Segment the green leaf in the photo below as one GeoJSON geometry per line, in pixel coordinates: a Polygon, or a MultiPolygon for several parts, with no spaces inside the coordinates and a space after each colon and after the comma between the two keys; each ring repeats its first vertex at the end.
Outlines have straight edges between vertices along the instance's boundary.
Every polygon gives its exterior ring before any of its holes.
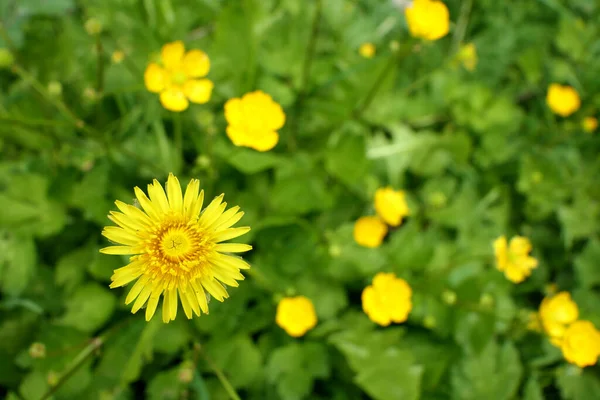
{"type": "Polygon", "coordinates": [[[339,179],[346,185],[355,192],[363,195],[366,189],[365,181],[368,171],[369,163],[366,157],[366,141],[363,135],[359,134],[352,134],[342,129],[331,137],[328,148],[325,164],[326,170],[332,175],[339,179]]]}
{"type": "Polygon", "coordinates": [[[121,379],[121,383],[129,383],[135,381],[139,376],[145,360],[151,360],[153,355],[153,348],[154,338],[162,324],[162,322],[158,318],[154,318],[148,322],[147,322],[140,336],[136,339],[136,343],[134,347],[129,349],[129,356],[127,361],[123,367],[121,379]]]}
{"type": "Polygon", "coordinates": [[[54,15],[63,15],[75,6],[73,0],[57,0],[47,1],[27,0],[23,0],[19,2],[20,11],[25,14],[54,15]]]}
{"type": "Polygon", "coordinates": [[[462,400],[488,399],[493,400],[508,400],[513,399],[517,392],[523,371],[518,352],[512,342],[507,342],[500,346],[494,341],[490,341],[480,354],[471,354],[454,367],[451,379],[454,398],[462,400]]]}
{"type": "Polygon", "coordinates": [[[544,400],[544,396],[543,393],[542,388],[539,383],[535,376],[531,376],[528,380],[525,386],[523,396],[523,400],[544,400]]]}
{"type": "Polygon", "coordinates": [[[66,304],[67,309],[65,315],[60,319],[61,323],[81,330],[85,332],[94,332],[105,324],[113,313],[116,304],[116,300],[113,294],[109,290],[95,283],[88,283],[77,288],[66,304]]]}
{"type": "Polygon", "coordinates": [[[184,318],[179,318],[168,324],[161,324],[156,335],[153,338],[153,347],[155,351],[173,355],[177,354],[190,340],[190,334],[187,322],[184,318]]]}
{"type": "Polygon", "coordinates": [[[149,400],[180,400],[185,387],[178,378],[179,374],[179,366],[162,372],[160,372],[153,377],[146,388],[146,395],[149,400]]]}
{"type": "Polygon", "coordinates": [[[105,163],[101,163],[85,174],[81,182],[74,186],[71,193],[70,203],[74,206],[82,210],[84,217],[100,224],[108,222],[106,215],[111,207],[111,202],[107,200],[107,187],[109,183],[109,166],[105,163]]]}
{"type": "Polygon", "coordinates": [[[207,350],[218,366],[224,371],[232,385],[236,388],[251,386],[262,379],[263,362],[262,355],[257,347],[249,337],[244,335],[240,335],[224,339],[218,339],[207,344],[207,350]]]}
{"type": "Polygon", "coordinates": [[[37,252],[35,244],[31,237],[22,237],[15,235],[10,235],[5,239],[0,238],[0,290],[8,295],[17,296],[21,294],[24,290],[28,288],[28,284],[35,273],[37,265],[37,252]]]}
{"type": "Polygon", "coordinates": [[[248,174],[253,174],[278,166],[283,160],[281,157],[271,152],[261,152],[251,149],[239,147],[222,145],[224,146],[216,146],[215,151],[228,161],[227,162],[241,172],[248,174]]]}
{"type": "Polygon", "coordinates": [[[590,371],[579,368],[573,365],[566,365],[556,369],[556,373],[557,383],[564,400],[592,400],[600,398],[600,379],[590,371]]]}
{"type": "Polygon", "coordinates": [[[92,260],[96,255],[97,247],[92,243],[89,244],[76,249],[60,258],[55,269],[55,280],[56,284],[65,288],[67,292],[70,292],[78,286],[84,278],[86,268],[90,265],[92,260]]]}
{"type": "Polygon", "coordinates": [[[596,285],[600,284],[600,269],[598,266],[598,260],[600,260],[600,242],[596,239],[591,239],[587,244],[583,252],[574,260],[575,267],[580,285],[587,288],[590,288],[596,285]]]}

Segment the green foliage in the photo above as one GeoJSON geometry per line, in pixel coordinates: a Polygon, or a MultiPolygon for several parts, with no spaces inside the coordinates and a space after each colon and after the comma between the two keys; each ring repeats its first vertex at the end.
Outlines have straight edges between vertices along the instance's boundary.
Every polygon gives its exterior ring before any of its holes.
{"type": "Polygon", "coordinates": [[[598,133],[584,133],[582,120],[600,110],[600,5],[590,0],[539,0],[512,6],[493,0],[446,0],[452,21],[449,35],[432,43],[410,38],[402,10],[388,0],[216,0],[0,0],[0,162],[0,392],[9,399],[38,400],[55,388],[54,399],[230,399],[232,390],[249,400],[542,399],[600,399],[598,366],[581,369],[567,363],[560,352],[539,333],[527,330],[528,313],[537,309],[550,283],[572,294],[583,317],[600,327],[600,206],[598,133]],[[133,316],[124,301],[130,288],[108,288],[114,271],[128,264],[129,258],[98,253],[109,244],[100,234],[116,199],[133,205],[135,185],[143,189],[154,179],[164,182],[171,171],[185,184],[197,177],[209,200],[223,192],[229,205],[239,205],[245,214],[241,222],[253,230],[240,239],[254,248],[245,258],[253,266],[225,302],[210,300],[210,313],[188,321],[180,307],[176,321],[163,325],[160,306],[153,320],[145,322],[143,309],[133,316]],[[177,114],[164,110],[157,95],[144,89],[144,70],[165,43],[176,40],[209,54],[214,89],[210,101],[177,114]],[[276,148],[265,152],[235,146],[226,134],[225,101],[261,89],[282,106],[287,117],[276,148]],[[378,272],[393,272],[412,286],[412,310],[405,324],[379,327],[362,312],[361,293],[378,272]],[[358,246],[352,234],[358,217],[375,215],[374,192],[386,186],[405,191],[411,214],[398,227],[391,227],[382,245],[374,249],[358,246]],[[528,279],[516,286],[495,268],[492,241],[500,236],[528,236],[539,264],[528,279]],[[319,323],[302,338],[291,338],[274,322],[279,299],[296,295],[306,295],[314,304],[319,323]],[[581,109],[567,118],[555,116],[546,104],[547,86],[554,82],[574,86],[581,98],[581,109]],[[479,60],[471,72],[455,57],[460,44],[474,43],[479,60]],[[377,46],[374,58],[361,58],[357,48],[367,41],[377,46]],[[28,350],[34,341],[46,346],[43,358],[28,350]],[[122,62],[112,55],[123,51],[122,62]]]}

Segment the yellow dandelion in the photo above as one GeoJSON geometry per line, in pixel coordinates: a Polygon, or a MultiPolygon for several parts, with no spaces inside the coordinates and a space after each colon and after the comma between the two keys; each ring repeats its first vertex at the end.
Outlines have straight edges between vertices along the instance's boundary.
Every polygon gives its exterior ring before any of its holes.
{"type": "Polygon", "coordinates": [[[546,100],[548,106],[554,113],[562,117],[567,117],[577,111],[581,105],[581,101],[578,93],[573,87],[566,85],[561,85],[553,82],[548,89],[546,100]]]}
{"type": "Polygon", "coordinates": [[[232,228],[244,215],[237,206],[225,211],[227,203],[223,202],[223,194],[215,198],[201,213],[205,191],[199,191],[201,185],[197,179],[191,179],[183,196],[179,180],[171,173],[166,184],[166,192],[157,180],[148,185],[148,197],[139,187],[135,187],[135,195],[142,209],[119,201],[114,202],[121,212],[112,211],[108,217],[118,226],[105,227],[102,234],[117,245],[100,249],[103,254],[130,255],[129,264],[116,270],[112,276],[111,288],[124,286],[136,280],[124,303],[129,304],[135,300],[131,312],[135,313],[146,305],[145,317],[147,321],[154,316],[161,294],[163,296],[162,319],[166,323],[176,318],[179,298],[187,318],[192,319],[192,312],[199,316],[201,312],[208,313],[207,293],[221,302],[229,296],[223,284],[238,287],[237,280],[244,280],[240,270],[251,268],[246,262],[228,253],[241,253],[250,250],[251,245],[221,242],[241,236],[249,231],[249,227],[232,228]]]}
{"type": "Polygon", "coordinates": [[[198,79],[206,76],[210,69],[210,62],[207,54],[200,50],[191,50],[186,53],[183,42],[177,41],[163,45],[159,63],[151,62],[145,70],[144,79],[147,90],[154,93],[160,93],[161,104],[168,110],[178,112],[183,111],[188,108],[190,102],[200,104],[207,103],[210,99],[214,83],[208,79],[198,79]]]}
{"type": "Polygon", "coordinates": [[[384,238],[387,233],[388,229],[384,222],[377,217],[369,216],[358,218],[355,223],[353,231],[353,236],[356,243],[364,247],[375,248],[380,246],[384,238]]]}
{"type": "Polygon", "coordinates": [[[283,298],[278,304],[276,314],[276,324],[285,330],[287,334],[293,337],[301,337],[309,330],[315,327],[317,323],[317,318],[314,306],[310,299],[304,296],[296,296],[298,297],[283,298]]]}
{"type": "Polygon", "coordinates": [[[392,273],[387,273],[379,272],[373,279],[372,285],[367,286],[362,293],[362,306],[364,311],[372,321],[382,326],[389,326],[391,322],[400,323],[406,321],[412,308],[412,290],[409,285],[405,280],[398,278],[392,273]]]}
{"type": "Polygon", "coordinates": [[[359,48],[359,54],[363,57],[368,59],[373,58],[376,52],[376,48],[374,44],[372,43],[366,42],[368,43],[363,43],[359,48]]]}
{"type": "Polygon", "coordinates": [[[259,151],[267,151],[275,147],[279,139],[279,135],[277,131],[283,127],[285,123],[285,114],[281,106],[273,100],[271,96],[259,90],[246,94],[242,97],[229,99],[224,106],[225,116],[228,124],[226,132],[234,145],[239,146],[249,147],[259,151]]]}
{"type": "Polygon", "coordinates": [[[448,34],[449,30],[449,12],[447,7],[443,2],[435,0],[415,0],[405,8],[405,16],[409,28],[410,34],[414,37],[420,38],[431,41],[439,39],[448,34]]]}
{"type": "Polygon", "coordinates": [[[538,265],[538,261],[529,255],[532,249],[532,246],[528,238],[516,236],[511,239],[509,245],[505,236],[501,236],[493,242],[496,259],[496,266],[499,271],[504,272],[507,279],[514,283],[519,283],[525,280],[538,265]]]}

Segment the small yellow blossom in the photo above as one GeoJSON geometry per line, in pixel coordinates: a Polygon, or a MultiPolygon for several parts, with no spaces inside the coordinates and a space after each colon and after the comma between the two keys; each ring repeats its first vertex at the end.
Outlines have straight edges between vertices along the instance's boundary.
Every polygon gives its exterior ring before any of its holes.
{"type": "Polygon", "coordinates": [[[279,140],[279,135],[277,131],[283,127],[285,123],[285,114],[279,104],[273,100],[271,96],[259,90],[246,94],[240,98],[233,98],[228,100],[225,105],[225,117],[228,124],[226,132],[234,145],[239,146],[249,147],[259,151],[267,151],[275,147],[279,140]]]}
{"type": "Polygon", "coordinates": [[[198,79],[207,75],[210,69],[210,62],[208,56],[201,50],[191,50],[186,53],[183,42],[177,41],[163,45],[159,63],[151,62],[145,70],[144,79],[146,88],[151,92],[160,94],[160,102],[167,110],[178,112],[183,111],[188,108],[190,102],[200,104],[207,103],[210,99],[213,87],[213,82],[207,79],[198,79]]]}
{"type": "Polygon", "coordinates": [[[499,271],[504,272],[507,279],[514,283],[519,283],[523,281],[531,274],[531,270],[537,267],[538,261],[529,255],[532,249],[531,243],[528,238],[517,236],[513,237],[508,245],[505,236],[501,236],[493,242],[496,259],[496,266],[499,271]]]}
{"type": "Polygon", "coordinates": [[[366,216],[358,219],[355,223],[353,233],[354,240],[360,245],[366,247],[375,248],[380,246],[388,230],[387,226],[378,217],[370,216],[366,216]]]}
{"type": "Polygon", "coordinates": [[[457,58],[468,71],[474,71],[476,67],[478,60],[475,44],[471,43],[466,44],[462,45],[457,55],[457,58]]]}
{"type": "Polygon", "coordinates": [[[544,298],[540,306],[539,315],[542,325],[544,329],[551,339],[558,339],[562,338],[568,325],[572,323],[578,319],[579,313],[578,308],[568,292],[561,292],[553,296],[544,298]]]}
{"type": "Polygon", "coordinates": [[[367,42],[362,44],[359,49],[359,54],[363,57],[368,59],[373,58],[376,52],[376,48],[374,44],[372,43],[367,42]]]}
{"type": "Polygon", "coordinates": [[[561,344],[561,349],[566,360],[576,365],[581,368],[589,366],[595,365],[600,355],[600,333],[591,322],[587,321],[579,320],[570,325],[566,330],[561,344]]]}
{"type": "Polygon", "coordinates": [[[566,85],[562,85],[555,83],[549,84],[546,100],[547,104],[554,113],[564,117],[571,115],[579,109],[581,104],[580,98],[577,92],[573,87],[566,85]]]}
{"type": "Polygon", "coordinates": [[[449,30],[449,12],[447,7],[443,2],[435,0],[414,0],[411,5],[405,8],[405,16],[409,28],[410,34],[414,37],[420,38],[431,41],[439,39],[448,34],[449,30]]]}
{"type": "Polygon", "coordinates": [[[101,23],[98,19],[94,18],[90,18],[85,22],[84,27],[87,33],[92,36],[95,36],[102,32],[103,27],[101,23]]]}
{"type": "Polygon", "coordinates": [[[309,330],[315,327],[317,323],[317,318],[314,306],[310,299],[304,296],[284,298],[278,303],[276,314],[276,324],[286,331],[289,336],[296,337],[301,337],[309,330]]]}
{"type": "Polygon", "coordinates": [[[396,191],[389,187],[377,189],[375,196],[375,209],[378,215],[388,224],[392,226],[399,226],[402,222],[403,218],[409,215],[409,210],[404,191],[396,191]]]}
{"type": "Polygon", "coordinates": [[[412,290],[406,281],[397,277],[392,273],[387,273],[379,272],[373,279],[372,285],[367,286],[362,293],[362,308],[369,318],[374,322],[382,326],[388,326],[392,322],[397,323],[401,323],[407,320],[409,314],[412,309],[412,290]]]}
{"type": "Polygon", "coordinates": [[[111,59],[114,64],[118,64],[122,62],[123,61],[125,56],[124,52],[120,50],[117,50],[112,53],[111,59]]]}
{"type": "Polygon", "coordinates": [[[597,118],[589,116],[589,117],[584,118],[582,125],[583,128],[587,133],[591,133],[595,131],[598,127],[598,122],[597,118]]]}

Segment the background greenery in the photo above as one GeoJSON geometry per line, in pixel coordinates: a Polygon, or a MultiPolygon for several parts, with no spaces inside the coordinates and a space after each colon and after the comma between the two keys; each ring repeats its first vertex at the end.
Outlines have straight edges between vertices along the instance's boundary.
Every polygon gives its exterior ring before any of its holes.
{"type": "Polygon", "coordinates": [[[0,73],[0,397],[39,400],[67,369],[76,371],[53,395],[58,399],[225,399],[229,396],[216,375],[222,371],[243,399],[557,399],[600,399],[599,366],[581,370],[566,363],[557,349],[538,333],[526,331],[527,312],[537,309],[549,282],[572,293],[583,317],[600,326],[599,137],[582,132],[580,121],[600,107],[600,5],[590,0],[536,0],[516,2],[448,0],[452,24],[450,35],[436,42],[412,47],[403,15],[390,1],[362,0],[216,0],[4,0],[0,2],[1,46],[13,50],[16,66],[0,73]],[[246,213],[243,222],[254,229],[242,239],[252,243],[249,276],[225,303],[211,302],[211,314],[189,321],[182,317],[165,326],[158,317],[148,324],[124,306],[124,289],[108,290],[110,274],[125,260],[97,253],[107,242],[99,235],[115,199],[133,200],[132,188],[157,178],[164,182],[168,173],[200,178],[209,198],[224,192],[229,204],[239,204],[246,213]],[[178,39],[209,53],[215,90],[209,105],[194,105],[177,119],[143,88],[143,71],[149,59],[165,43],[178,39]],[[268,154],[234,147],[224,133],[223,102],[257,88],[266,91],[285,108],[287,119],[279,145],[268,154]],[[377,271],[393,271],[414,286],[414,307],[407,324],[378,328],[361,310],[360,293],[377,271]],[[360,248],[351,238],[354,220],[373,213],[374,189],[387,184],[408,191],[412,215],[377,249],[360,248]],[[540,265],[526,282],[514,286],[494,266],[491,241],[502,234],[530,236],[540,265]],[[293,339],[273,323],[278,298],[293,294],[304,294],[314,302],[320,323],[302,339],[293,339]],[[573,85],[582,97],[582,110],[566,120],[553,116],[545,104],[545,90],[551,81],[573,85]],[[468,72],[453,60],[460,43],[474,42],[480,59],[475,72],[468,72]],[[374,59],[361,59],[356,49],[365,41],[378,46],[374,59]],[[28,350],[33,342],[44,343],[47,356],[33,359],[28,350]],[[100,35],[89,35],[84,26],[91,17],[103,26],[100,35]],[[114,50],[125,52],[123,63],[110,62],[114,50]],[[105,343],[90,340],[102,333],[105,343]]]}

